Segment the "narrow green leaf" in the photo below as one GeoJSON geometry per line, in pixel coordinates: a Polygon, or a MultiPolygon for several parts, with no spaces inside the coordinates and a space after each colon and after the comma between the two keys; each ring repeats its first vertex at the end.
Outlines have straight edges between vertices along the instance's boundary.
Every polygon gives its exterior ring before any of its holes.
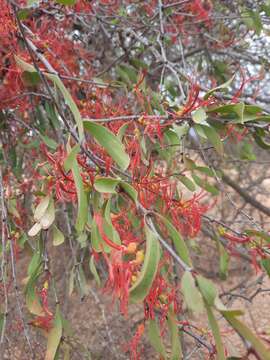
{"type": "Polygon", "coordinates": [[[135,203],[137,202],[138,194],[138,193],[134,188],[133,186],[126,182],[122,181],[119,184],[119,185],[135,203]]]}
{"type": "Polygon", "coordinates": [[[215,341],[216,348],[217,354],[217,359],[215,360],[226,360],[224,348],[221,338],[220,330],[216,319],[210,306],[206,303],[205,302],[205,307],[207,311],[208,318],[209,324],[211,328],[215,341]]]}
{"type": "Polygon", "coordinates": [[[78,152],[79,154],[80,149],[80,145],[78,144],[76,144],[69,152],[64,162],[64,167],[65,171],[69,171],[73,166],[74,162],[76,159],[78,152]]]}
{"type": "Polygon", "coordinates": [[[120,142],[122,142],[124,135],[129,125],[129,123],[124,123],[119,129],[117,133],[117,136],[120,142]]]}
{"type": "Polygon", "coordinates": [[[72,172],[75,184],[77,194],[78,204],[76,227],[77,231],[79,232],[83,231],[85,225],[87,221],[87,218],[88,206],[86,193],[85,193],[82,179],[80,173],[79,167],[76,159],[75,161],[74,159],[72,167],[72,172]]]}
{"type": "Polygon", "coordinates": [[[145,225],[146,241],[146,250],[144,262],[139,276],[137,280],[134,284],[129,290],[130,298],[131,302],[138,302],[143,301],[148,294],[153,282],[157,272],[160,255],[160,247],[159,242],[157,238],[153,232],[149,229],[147,225],[145,225]]]}
{"type": "Polygon", "coordinates": [[[36,72],[34,72],[24,71],[21,76],[22,78],[22,80],[25,86],[29,86],[30,87],[35,86],[39,84],[41,80],[39,74],[36,72]]]}
{"type": "Polygon", "coordinates": [[[94,187],[98,192],[105,193],[109,193],[116,194],[116,192],[115,190],[120,181],[120,179],[118,179],[107,177],[100,177],[96,178],[94,183],[94,187]]]}
{"type": "Polygon", "coordinates": [[[224,280],[227,278],[228,274],[229,265],[230,257],[228,253],[225,249],[223,245],[219,242],[218,242],[219,260],[219,274],[221,279],[224,280]]]}
{"type": "Polygon", "coordinates": [[[265,270],[268,276],[270,277],[270,260],[268,257],[267,259],[263,259],[261,260],[261,264],[265,270]]]}
{"type": "Polygon", "coordinates": [[[94,258],[93,254],[90,258],[89,263],[89,267],[92,274],[93,275],[96,282],[99,287],[101,286],[101,284],[100,277],[99,277],[95,264],[94,258]]]}
{"type": "Polygon", "coordinates": [[[64,241],[64,235],[56,226],[55,224],[53,227],[53,244],[54,246],[58,246],[62,244],[64,241]]]}
{"type": "Polygon", "coordinates": [[[126,170],[129,165],[130,160],[128,155],[126,153],[123,144],[119,140],[113,133],[103,126],[90,121],[84,121],[84,127],[95,139],[101,146],[105,148],[105,149],[112,158],[119,166],[121,169],[126,170]]]}
{"type": "Polygon", "coordinates": [[[192,192],[194,192],[196,189],[196,187],[192,181],[193,180],[190,180],[187,176],[183,175],[177,175],[177,179],[179,179],[183,184],[186,188],[192,192]]]}
{"type": "Polygon", "coordinates": [[[185,301],[186,304],[189,309],[196,314],[199,314],[203,312],[204,308],[202,297],[195,284],[195,281],[192,275],[189,271],[185,271],[181,281],[181,288],[185,301]]]}
{"type": "Polygon", "coordinates": [[[55,140],[52,139],[45,135],[40,134],[40,136],[44,143],[50,148],[54,150],[57,150],[55,149],[59,146],[58,145],[55,140]]]}
{"type": "Polygon", "coordinates": [[[56,0],[57,3],[62,4],[66,6],[70,6],[75,5],[76,1],[77,0],[56,0]]]}
{"type": "Polygon", "coordinates": [[[171,351],[170,360],[177,360],[182,359],[182,351],[180,338],[179,333],[179,328],[177,323],[177,319],[175,315],[172,310],[170,310],[167,317],[168,319],[168,326],[170,331],[171,343],[171,351]]]}
{"type": "Polygon", "coordinates": [[[229,312],[225,311],[221,311],[221,312],[224,317],[237,332],[246,340],[250,343],[258,355],[261,360],[270,360],[270,350],[269,348],[267,349],[263,342],[242,322],[234,315],[229,312]]]}
{"type": "Polygon", "coordinates": [[[195,170],[200,172],[210,177],[215,177],[216,175],[216,174],[213,170],[208,167],[202,166],[197,166],[195,169],[195,170]]]}
{"type": "Polygon", "coordinates": [[[215,196],[219,195],[219,190],[214,186],[210,184],[206,181],[197,176],[198,175],[192,174],[192,177],[195,183],[200,187],[208,192],[209,192],[215,196]]]}
{"type": "MultiPolygon", "coordinates": [[[[77,106],[69,92],[61,80],[58,75],[49,73],[44,73],[58,88],[61,92],[63,96],[65,101],[69,107],[73,115],[78,128],[79,138],[81,140],[83,140],[84,136],[83,128],[83,124],[80,112],[77,106]]],[[[32,73],[38,73],[33,65],[27,63],[19,57],[15,55],[15,60],[19,67],[23,70],[32,73]]],[[[71,0],[66,0],[69,1],[71,0]]]]}
{"type": "Polygon", "coordinates": [[[172,240],[176,250],[179,256],[187,265],[191,267],[193,265],[192,264],[187,246],[180,234],[168,219],[167,219],[163,216],[159,214],[156,215],[159,217],[166,227],[168,231],[169,235],[172,240]]]}
{"type": "Polygon", "coordinates": [[[48,335],[47,348],[45,358],[45,360],[55,360],[55,356],[58,348],[61,341],[62,333],[62,320],[60,312],[59,305],[57,305],[56,310],[53,327],[52,328],[49,332],[48,335]]]}
{"type": "Polygon", "coordinates": [[[200,291],[204,299],[208,305],[213,306],[216,298],[218,294],[214,284],[209,280],[200,275],[199,275],[195,277],[200,291]]]}
{"type": "Polygon", "coordinates": [[[220,155],[223,155],[224,151],[222,142],[219,135],[215,129],[211,126],[200,125],[207,138],[209,141],[220,155]]]}
{"type": "Polygon", "coordinates": [[[36,284],[39,277],[41,273],[41,257],[40,253],[36,253],[33,257],[31,261],[31,267],[29,264],[28,271],[29,278],[28,280],[25,289],[25,297],[26,305],[29,311],[33,314],[39,316],[44,315],[44,311],[39,300],[38,293],[37,295],[36,288],[36,284]]]}
{"type": "Polygon", "coordinates": [[[207,100],[214,92],[219,91],[223,91],[227,90],[227,89],[230,85],[234,79],[235,77],[235,75],[233,75],[229,80],[222,84],[210,90],[204,95],[204,99],[207,100]]]}
{"type": "Polygon", "coordinates": [[[78,128],[79,138],[82,141],[84,137],[83,124],[80,112],[70,93],[65,86],[61,80],[58,76],[58,75],[46,73],[46,75],[50,80],[54,82],[54,83],[58,88],[61,92],[63,96],[65,101],[69,107],[74,117],[76,124],[78,128]]]}
{"type": "Polygon", "coordinates": [[[151,344],[156,351],[161,355],[163,359],[166,359],[167,358],[166,354],[166,350],[164,345],[160,334],[160,330],[156,320],[154,320],[150,319],[148,323],[148,337],[151,344]]]}

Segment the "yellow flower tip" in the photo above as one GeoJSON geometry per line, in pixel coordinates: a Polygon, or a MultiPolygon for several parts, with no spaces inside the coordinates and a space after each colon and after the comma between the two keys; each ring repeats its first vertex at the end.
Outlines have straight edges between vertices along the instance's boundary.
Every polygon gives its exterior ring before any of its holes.
{"type": "Polygon", "coordinates": [[[144,261],[144,252],[143,250],[139,250],[138,252],[137,250],[136,257],[136,258],[134,262],[139,265],[140,264],[144,261]]]}
{"type": "Polygon", "coordinates": [[[129,254],[134,254],[136,252],[137,248],[137,243],[133,242],[131,242],[131,244],[130,242],[126,248],[126,253],[129,254]]]}

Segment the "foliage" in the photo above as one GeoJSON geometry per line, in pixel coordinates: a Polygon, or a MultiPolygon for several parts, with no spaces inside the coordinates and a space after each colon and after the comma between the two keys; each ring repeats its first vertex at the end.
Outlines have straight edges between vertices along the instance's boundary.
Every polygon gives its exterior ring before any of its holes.
{"type": "Polygon", "coordinates": [[[225,281],[229,276],[230,259],[241,256],[258,272],[270,273],[269,238],[267,228],[240,208],[224,188],[224,183],[233,188],[239,196],[263,214],[269,216],[270,210],[227,177],[226,163],[235,147],[234,160],[253,161],[269,149],[269,111],[263,85],[267,80],[268,58],[252,55],[252,46],[268,42],[270,6],[268,2],[192,0],[174,2],[170,0],[132,1],[101,1],[71,0],[48,1],[0,0],[0,41],[0,186],[2,222],[0,346],[7,346],[6,334],[10,326],[10,306],[9,299],[13,283],[23,331],[29,346],[29,358],[35,354],[27,328],[42,330],[47,343],[45,359],[58,359],[61,354],[68,360],[72,347],[69,342],[71,335],[57,281],[55,247],[67,255],[70,261],[61,275],[69,278],[69,296],[76,291],[83,297],[88,295],[88,280],[91,273],[100,288],[109,293],[118,304],[120,313],[128,318],[131,303],[141,308],[142,318],[129,344],[129,354],[132,359],[140,359],[140,340],[145,335],[162,359],[182,359],[187,346],[182,348],[183,338],[188,335],[202,346],[202,352],[209,358],[230,359],[219,325],[221,316],[242,339],[247,352],[262,360],[270,359],[269,340],[251,331],[239,317],[243,312],[225,306],[215,284],[200,273],[194,260],[194,249],[200,238],[207,235],[217,247],[220,278],[225,281]],[[228,196],[230,205],[245,218],[244,224],[230,223],[216,216],[224,198],[228,196]],[[31,253],[24,281],[24,298],[22,307],[17,283],[18,261],[31,253]],[[209,318],[209,331],[204,336],[193,332],[198,314],[209,318]]]}

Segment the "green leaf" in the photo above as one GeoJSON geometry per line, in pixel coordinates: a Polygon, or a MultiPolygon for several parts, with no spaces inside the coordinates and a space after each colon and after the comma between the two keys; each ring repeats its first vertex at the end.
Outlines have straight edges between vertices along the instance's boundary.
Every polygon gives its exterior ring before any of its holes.
{"type": "Polygon", "coordinates": [[[208,305],[213,306],[216,298],[218,294],[216,289],[213,283],[209,280],[200,275],[199,275],[195,277],[200,291],[204,299],[208,305]]]}
{"type": "Polygon", "coordinates": [[[101,286],[101,284],[100,277],[99,277],[95,264],[94,258],[93,254],[90,258],[89,263],[89,267],[92,274],[93,275],[96,282],[99,287],[101,286]]]}
{"type": "MultiPolygon", "coordinates": [[[[103,240],[100,234],[96,223],[95,220],[94,220],[92,224],[91,235],[91,243],[93,248],[96,252],[100,252],[104,251],[106,253],[110,253],[111,249],[103,240]]],[[[109,238],[113,237],[112,232],[111,230],[110,234],[110,236],[109,238]]],[[[108,232],[108,230],[108,228],[106,231],[106,236],[108,232]]],[[[104,223],[103,221],[103,225],[104,227],[104,223]]],[[[109,229],[110,231],[111,229],[111,228],[109,229]]]]}
{"type": "Polygon", "coordinates": [[[160,329],[158,325],[156,320],[150,319],[148,323],[148,337],[151,344],[156,351],[161,355],[163,359],[166,359],[167,358],[166,354],[166,350],[161,337],[160,333],[160,329]]]}
{"type": "Polygon", "coordinates": [[[261,264],[266,271],[269,277],[270,277],[270,260],[268,257],[267,259],[263,259],[261,260],[261,264]]]}
{"type": "Polygon", "coordinates": [[[256,156],[253,151],[253,145],[248,142],[243,142],[243,143],[240,150],[240,158],[244,160],[248,160],[251,161],[256,160],[256,156]]]}
{"type": "Polygon", "coordinates": [[[78,153],[79,153],[80,149],[80,145],[78,144],[76,144],[69,152],[64,162],[64,167],[65,171],[69,171],[72,168],[75,161],[78,153]]]}
{"type": "Polygon", "coordinates": [[[202,129],[204,133],[209,141],[220,155],[223,155],[224,151],[223,146],[223,144],[218,133],[217,132],[212,126],[209,126],[199,125],[202,129]]]}
{"type": "Polygon", "coordinates": [[[173,242],[175,248],[179,256],[187,265],[191,267],[192,265],[188,249],[185,242],[178,231],[176,229],[172,224],[170,221],[160,214],[157,214],[158,218],[159,217],[166,227],[168,231],[169,235],[173,242]]]}
{"type": "Polygon", "coordinates": [[[249,342],[256,352],[261,360],[269,360],[270,358],[270,350],[269,348],[267,349],[263,342],[247,327],[244,323],[237,319],[235,315],[229,312],[224,311],[220,311],[224,317],[230,324],[239,334],[241,336],[247,341],[249,342]]]}
{"type": "Polygon", "coordinates": [[[168,322],[168,326],[170,331],[171,343],[171,351],[170,360],[177,360],[182,359],[182,354],[181,343],[179,333],[179,329],[176,316],[171,309],[170,309],[167,316],[168,322]]]}
{"type": "Polygon", "coordinates": [[[223,91],[227,90],[227,89],[234,79],[235,77],[235,75],[233,75],[229,80],[222,84],[210,90],[204,95],[204,99],[207,100],[214,92],[219,91],[223,91]]]}
{"type": "Polygon", "coordinates": [[[20,10],[19,10],[17,14],[19,19],[22,21],[26,20],[30,14],[31,13],[30,9],[25,8],[20,10]]]}
{"type": "Polygon", "coordinates": [[[115,135],[110,131],[106,128],[99,124],[89,121],[84,121],[84,127],[95,139],[101,146],[105,148],[105,149],[112,158],[119,166],[121,169],[126,170],[129,165],[130,160],[128,155],[126,153],[123,145],[115,135]]]}
{"type": "Polygon", "coordinates": [[[181,281],[181,288],[185,301],[186,304],[189,309],[196,314],[199,314],[203,312],[204,308],[202,297],[195,284],[195,281],[190,271],[185,271],[181,281]]]}
{"type": "Polygon", "coordinates": [[[196,190],[196,187],[192,181],[193,180],[190,180],[187,176],[183,175],[177,175],[177,179],[179,179],[187,189],[193,192],[196,190]]]}
{"type": "MultiPolygon", "coordinates": [[[[73,115],[78,128],[79,138],[81,140],[83,140],[84,136],[83,128],[83,124],[79,110],[77,106],[69,92],[61,80],[58,75],[49,73],[44,73],[58,88],[61,92],[63,96],[65,101],[69,107],[73,115]]],[[[15,60],[18,65],[22,70],[33,73],[37,73],[37,72],[34,66],[27,63],[19,57],[15,55],[15,60]]]]}
{"type": "Polygon", "coordinates": [[[260,13],[257,11],[250,10],[246,10],[242,15],[242,17],[243,21],[250,30],[254,30],[256,34],[256,35],[260,35],[261,32],[263,28],[263,25],[260,17],[260,13]]]}
{"type": "Polygon", "coordinates": [[[213,170],[208,167],[200,166],[199,166],[195,168],[195,170],[200,172],[210,177],[215,177],[216,175],[216,174],[213,170]]]}
{"type": "Polygon", "coordinates": [[[25,297],[26,305],[29,311],[33,314],[39,316],[44,315],[44,311],[40,303],[38,295],[36,291],[36,284],[39,277],[41,273],[41,264],[42,264],[40,252],[36,252],[32,258],[28,268],[28,274],[29,278],[26,285],[25,292],[25,297]]]}
{"type": "Polygon", "coordinates": [[[57,225],[54,225],[53,228],[53,244],[54,246],[58,246],[62,244],[63,242],[64,244],[64,236],[62,232],[55,226],[57,225]]]}
{"type": "Polygon", "coordinates": [[[204,109],[202,108],[200,108],[196,110],[192,113],[192,119],[195,123],[200,124],[204,124],[206,123],[207,115],[204,109]]]}
{"type": "Polygon", "coordinates": [[[138,193],[134,188],[133,186],[126,182],[122,181],[119,184],[119,185],[127,194],[135,203],[137,202],[138,194],[138,193]]]}
{"type": "Polygon", "coordinates": [[[209,324],[211,328],[215,341],[216,348],[217,354],[217,359],[215,360],[226,360],[224,348],[221,338],[220,330],[216,319],[210,306],[206,303],[205,304],[205,305],[207,312],[209,324]]]}
{"type": "Polygon", "coordinates": [[[16,55],[14,57],[17,64],[23,71],[32,72],[37,72],[34,66],[27,63],[22,59],[16,55]]]}
{"type": "Polygon", "coordinates": [[[241,125],[242,124],[244,123],[244,116],[245,104],[243,103],[239,103],[235,105],[234,108],[235,111],[239,117],[241,125]]]}
{"type": "Polygon", "coordinates": [[[62,336],[62,319],[61,314],[59,309],[59,305],[57,305],[54,319],[54,323],[52,328],[49,332],[48,335],[47,348],[45,358],[45,360],[55,360],[55,356],[58,348],[60,344],[62,336]]]}
{"type": "Polygon", "coordinates": [[[259,145],[262,149],[269,150],[270,148],[270,142],[265,139],[266,135],[264,131],[259,131],[262,129],[258,129],[253,135],[254,139],[258,146],[259,145]]]}
{"type": "Polygon", "coordinates": [[[39,74],[36,72],[34,72],[24,71],[21,76],[22,78],[22,80],[25,86],[29,86],[30,87],[35,86],[39,84],[41,80],[39,74]]]}
{"type": "Polygon", "coordinates": [[[145,225],[146,241],[146,250],[144,262],[139,276],[137,280],[130,289],[129,292],[131,302],[139,302],[143,301],[148,294],[150,290],[158,269],[158,265],[160,257],[160,247],[159,242],[155,234],[149,229],[147,225],[145,225]]]}
{"type": "Polygon", "coordinates": [[[217,196],[219,194],[219,190],[214,186],[210,184],[206,181],[198,177],[197,175],[193,174],[192,173],[192,177],[194,181],[198,186],[202,188],[208,192],[209,192],[215,196],[217,196]]]}
{"type": "Polygon", "coordinates": [[[230,257],[229,255],[222,244],[219,242],[218,242],[219,260],[219,274],[221,279],[224,280],[227,278],[228,274],[228,270],[230,257]]]}
{"type": "Polygon", "coordinates": [[[117,136],[120,142],[122,142],[124,135],[129,125],[129,123],[124,123],[119,129],[117,133],[117,136]]]}
{"type": "Polygon", "coordinates": [[[67,6],[71,6],[76,4],[76,0],[56,0],[57,3],[62,4],[67,6]]]}
{"type": "Polygon", "coordinates": [[[40,134],[40,136],[44,143],[50,148],[54,150],[57,150],[55,149],[59,146],[58,145],[55,140],[52,139],[45,135],[40,134]]]}
{"type": "Polygon", "coordinates": [[[84,137],[83,124],[80,112],[70,93],[65,86],[61,80],[58,76],[58,75],[46,73],[45,74],[50,80],[54,82],[54,83],[58,88],[61,92],[67,105],[68,105],[73,115],[78,129],[79,137],[80,141],[82,141],[84,137]]]}
{"type": "Polygon", "coordinates": [[[98,177],[100,178],[96,178],[94,183],[94,187],[98,192],[105,193],[109,193],[116,194],[116,192],[115,190],[120,181],[120,179],[111,178],[107,177],[98,177]]]}
{"type": "Polygon", "coordinates": [[[86,192],[85,194],[83,182],[81,177],[79,167],[76,159],[75,161],[74,159],[72,167],[72,172],[75,184],[77,194],[78,204],[77,216],[76,225],[76,230],[79,232],[83,231],[85,225],[87,221],[88,204],[87,199],[86,192]]]}

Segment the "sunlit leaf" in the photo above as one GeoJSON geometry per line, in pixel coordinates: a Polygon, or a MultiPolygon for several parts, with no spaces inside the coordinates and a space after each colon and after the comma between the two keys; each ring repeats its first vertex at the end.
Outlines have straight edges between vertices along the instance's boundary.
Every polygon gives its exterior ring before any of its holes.
{"type": "Polygon", "coordinates": [[[42,198],[40,202],[36,208],[34,214],[34,219],[37,221],[39,221],[45,213],[49,205],[50,201],[50,197],[48,194],[46,197],[42,198]]]}
{"type": "Polygon", "coordinates": [[[192,119],[195,123],[199,124],[203,124],[207,121],[204,121],[207,119],[207,115],[204,109],[202,108],[200,108],[196,110],[192,113],[192,119]]]}
{"type": "Polygon", "coordinates": [[[51,226],[55,219],[55,211],[54,202],[52,198],[50,198],[50,201],[48,206],[45,212],[42,217],[41,217],[39,221],[42,229],[47,229],[51,226]]]}

